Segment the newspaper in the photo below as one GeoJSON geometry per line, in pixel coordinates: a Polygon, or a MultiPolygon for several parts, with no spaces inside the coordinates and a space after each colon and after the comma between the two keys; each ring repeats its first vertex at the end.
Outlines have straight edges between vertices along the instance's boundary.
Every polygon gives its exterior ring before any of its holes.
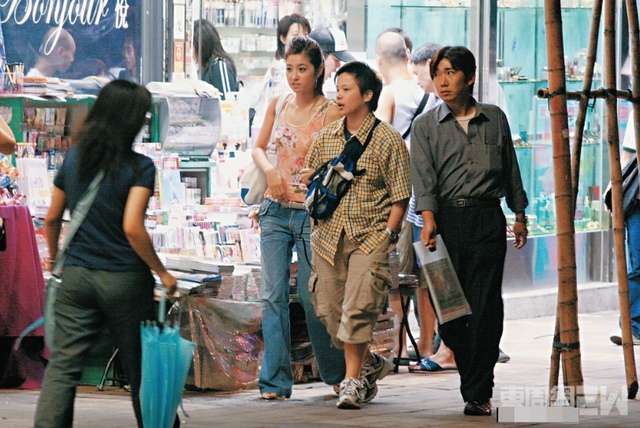
{"type": "Polygon", "coordinates": [[[428,250],[422,242],[417,242],[413,244],[419,259],[419,264],[425,275],[429,291],[436,315],[440,324],[445,323],[472,313],[469,305],[466,299],[444,243],[440,235],[436,235],[436,239],[437,245],[436,250],[432,252],[428,250]]]}

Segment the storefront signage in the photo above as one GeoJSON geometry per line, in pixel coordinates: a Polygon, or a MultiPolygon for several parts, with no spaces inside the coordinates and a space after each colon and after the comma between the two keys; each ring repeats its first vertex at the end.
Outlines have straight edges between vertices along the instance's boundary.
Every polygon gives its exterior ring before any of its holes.
{"type": "Polygon", "coordinates": [[[5,9],[1,22],[3,24],[12,19],[17,25],[22,25],[28,22],[35,24],[42,22],[50,25],[55,24],[57,28],[44,43],[44,54],[49,55],[56,45],[62,29],[66,24],[99,25],[102,18],[106,17],[111,13],[115,13],[115,29],[128,28],[127,13],[129,8],[128,0],[117,0],[112,12],[109,7],[110,0],[0,0],[0,9],[5,9]]]}

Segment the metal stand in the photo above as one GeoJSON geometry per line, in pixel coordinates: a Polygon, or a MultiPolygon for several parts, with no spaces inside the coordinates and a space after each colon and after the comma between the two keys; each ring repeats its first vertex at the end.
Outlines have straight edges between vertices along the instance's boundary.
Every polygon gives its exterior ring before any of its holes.
{"type": "Polygon", "coordinates": [[[391,290],[391,293],[396,293],[400,295],[402,314],[400,322],[399,337],[397,356],[394,360],[394,372],[398,373],[401,360],[401,355],[404,348],[404,333],[406,332],[413,346],[416,353],[416,361],[420,362],[422,358],[417,344],[411,331],[408,318],[410,313],[409,309],[412,296],[416,295],[417,285],[417,279],[415,275],[400,275],[399,286],[397,289],[391,290]]]}
{"type": "Polygon", "coordinates": [[[101,380],[98,386],[98,391],[104,391],[104,386],[106,381],[115,382],[119,383],[122,386],[128,382],[124,379],[117,377],[116,370],[114,362],[120,348],[116,348],[114,352],[110,358],[106,366],[101,380]],[[110,377],[108,376],[111,369],[112,371],[112,376],[110,377]]]}

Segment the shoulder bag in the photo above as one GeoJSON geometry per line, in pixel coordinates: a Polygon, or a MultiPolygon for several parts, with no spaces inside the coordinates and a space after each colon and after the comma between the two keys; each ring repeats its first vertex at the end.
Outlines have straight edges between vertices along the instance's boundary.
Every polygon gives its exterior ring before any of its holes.
{"type": "Polygon", "coordinates": [[[54,304],[57,292],[61,282],[61,276],[64,264],[65,254],[78,229],[84,221],[93,203],[105,174],[104,170],[100,170],[93,180],[77,204],[72,213],[66,237],[62,247],[58,252],[51,271],[52,276],[47,282],[45,293],[45,303],[43,316],[26,328],[20,335],[16,341],[15,348],[19,347],[21,339],[44,323],[45,332],[45,341],[50,350],[54,352],[54,341],[55,319],[54,304]]]}
{"type": "Polygon", "coordinates": [[[412,118],[408,126],[407,130],[403,133],[402,137],[405,141],[410,134],[413,122],[416,118],[418,116],[422,113],[426,105],[430,95],[427,93],[425,93],[412,118]]]}
{"type": "MultiPolygon", "coordinates": [[[[638,161],[636,156],[633,157],[622,170],[623,211],[625,220],[636,205],[639,191],[638,172],[638,161]]],[[[612,189],[610,183],[604,195],[604,202],[608,209],[612,212],[612,189]]]]}
{"type": "MultiPolygon", "coordinates": [[[[241,190],[241,197],[247,205],[254,205],[261,204],[264,200],[264,194],[268,186],[266,175],[258,166],[252,158],[244,170],[242,177],[240,186],[241,190]]],[[[285,101],[291,97],[283,94],[278,100],[275,107],[275,117],[270,138],[266,150],[267,157],[269,161],[273,166],[277,167],[278,163],[278,157],[274,142],[277,123],[285,101]]]]}

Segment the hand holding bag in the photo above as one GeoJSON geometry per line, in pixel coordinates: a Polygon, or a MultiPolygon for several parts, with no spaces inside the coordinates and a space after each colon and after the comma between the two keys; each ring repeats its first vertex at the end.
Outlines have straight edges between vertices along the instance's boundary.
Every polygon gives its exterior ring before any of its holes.
{"type": "MultiPolygon", "coordinates": [[[[264,194],[268,186],[267,177],[252,158],[244,171],[241,181],[241,197],[247,205],[254,205],[261,204],[264,200],[264,194]]],[[[285,101],[290,98],[290,94],[286,96],[282,95],[278,100],[275,107],[275,118],[266,152],[269,162],[276,168],[278,164],[278,157],[274,142],[277,122],[285,101]]]]}

